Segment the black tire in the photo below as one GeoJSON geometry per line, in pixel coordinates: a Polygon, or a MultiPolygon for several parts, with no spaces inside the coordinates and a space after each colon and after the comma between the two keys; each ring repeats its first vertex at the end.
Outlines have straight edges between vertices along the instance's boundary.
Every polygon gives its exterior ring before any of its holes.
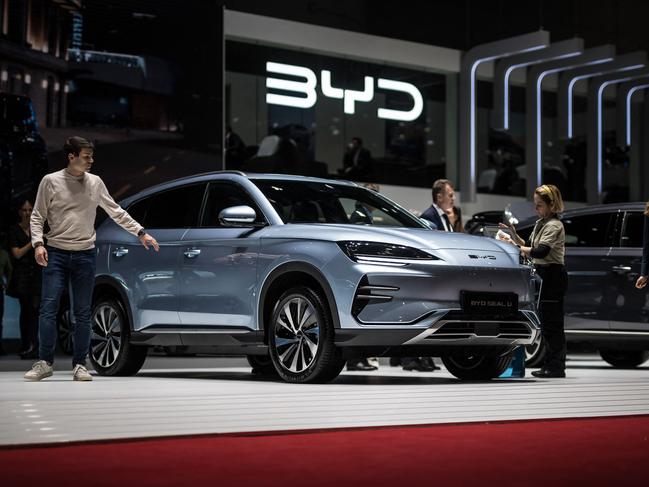
{"type": "Polygon", "coordinates": [[[632,369],[641,365],[649,359],[649,351],[613,350],[600,350],[599,352],[603,360],[616,368],[632,369]]]}
{"type": "Polygon", "coordinates": [[[326,382],[335,379],[341,372],[346,362],[336,351],[334,343],[334,329],[326,301],[320,293],[304,286],[298,286],[288,290],[281,295],[274,308],[268,328],[268,336],[270,356],[277,373],[284,381],[294,383],[326,382]],[[297,326],[292,321],[302,320],[302,326],[297,326]]]}
{"type": "Polygon", "coordinates": [[[98,374],[106,376],[127,376],[136,374],[141,368],[146,358],[148,347],[135,346],[130,343],[130,327],[121,302],[112,296],[100,297],[93,305],[91,345],[89,355],[91,363],[98,374]]]}
{"type": "Polygon", "coordinates": [[[525,347],[526,356],[525,363],[526,367],[533,368],[540,367],[544,363],[545,357],[547,353],[547,349],[544,341],[541,337],[535,344],[529,345],[525,347]]]}
{"type": "Polygon", "coordinates": [[[508,367],[512,359],[511,354],[503,356],[494,356],[472,355],[464,354],[462,355],[449,355],[441,357],[443,362],[448,371],[456,377],[463,380],[487,380],[499,377],[508,367]]]}
{"type": "Polygon", "coordinates": [[[277,372],[274,365],[270,355],[249,355],[246,357],[248,362],[251,366],[253,370],[252,373],[267,376],[277,376],[277,372]]]}
{"type": "Polygon", "coordinates": [[[58,342],[60,350],[66,355],[73,355],[73,328],[71,311],[69,301],[67,298],[62,298],[59,306],[59,310],[57,318],[57,322],[58,342]]]}

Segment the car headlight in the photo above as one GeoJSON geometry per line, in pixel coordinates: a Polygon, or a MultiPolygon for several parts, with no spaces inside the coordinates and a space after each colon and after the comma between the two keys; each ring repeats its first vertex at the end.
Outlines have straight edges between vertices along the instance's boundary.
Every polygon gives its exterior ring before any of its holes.
{"type": "Polygon", "coordinates": [[[352,260],[356,262],[363,263],[396,266],[404,266],[414,262],[440,260],[438,257],[418,249],[401,245],[375,242],[353,241],[343,241],[338,243],[343,252],[352,260]]]}

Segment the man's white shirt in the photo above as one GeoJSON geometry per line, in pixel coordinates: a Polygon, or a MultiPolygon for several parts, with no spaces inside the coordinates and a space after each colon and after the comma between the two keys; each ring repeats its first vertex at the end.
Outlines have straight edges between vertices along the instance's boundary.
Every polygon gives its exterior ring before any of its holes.
{"type": "Polygon", "coordinates": [[[444,231],[451,232],[454,230],[450,227],[448,217],[445,213],[440,207],[435,204],[433,204],[433,205],[437,212],[444,227],[444,231]]]}

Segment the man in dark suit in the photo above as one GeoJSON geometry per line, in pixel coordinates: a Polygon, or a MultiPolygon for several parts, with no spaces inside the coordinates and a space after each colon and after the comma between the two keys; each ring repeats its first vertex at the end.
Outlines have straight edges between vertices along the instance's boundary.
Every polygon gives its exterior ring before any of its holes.
{"type": "MultiPolygon", "coordinates": [[[[433,204],[419,217],[430,221],[434,228],[441,231],[454,232],[454,222],[450,221],[447,211],[454,209],[454,189],[451,181],[444,179],[439,179],[434,182],[432,188],[432,196],[433,204]]],[[[401,361],[402,367],[406,370],[431,371],[439,368],[435,364],[431,357],[404,357],[401,361]]]]}
{"type": "Polygon", "coordinates": [[[370,151],[363,146],[363,140],[359,137],[353,137],[346,150],[343,159],[343,168],[339,171],[342,177],[353,180],[366,180],[372,177],[372,157],[370,151]]]}
{"type": "Polygon", "coordinates": [[[454,208],[454,189],[451,181],[444,179],[439,179],[434,182],[432,188],[432,205],[426,210],[422,214],[420,218],[426,219],[434,225],[435,229],[442,231],[454,231],[454,222],[451,222],[447,213],[454,208]]]}

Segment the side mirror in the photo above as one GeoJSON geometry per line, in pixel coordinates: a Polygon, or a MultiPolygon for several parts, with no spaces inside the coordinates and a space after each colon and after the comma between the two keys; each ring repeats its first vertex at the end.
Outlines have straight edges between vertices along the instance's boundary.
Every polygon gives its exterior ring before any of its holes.
{"type": "Polygon", "coordinates": [[[227,208],[221,211],[218,216],[220,224],[224,226],[238,227],[243,226],[245,227],[254,226],[256,218],[256,213],[254,209],[245,205],[237,206],[227,208]]]}

